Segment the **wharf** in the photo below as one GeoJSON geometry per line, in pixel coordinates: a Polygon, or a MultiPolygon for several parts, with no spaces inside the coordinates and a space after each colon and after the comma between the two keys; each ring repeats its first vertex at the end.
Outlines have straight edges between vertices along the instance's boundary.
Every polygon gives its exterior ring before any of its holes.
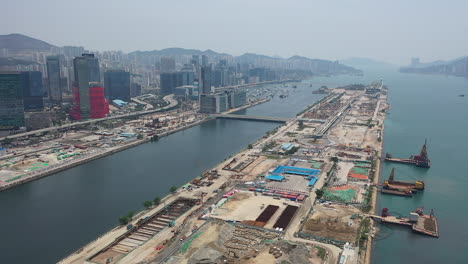
{"type": "Polygon", "coordinates": [[[410,219],[405,217],[387,216],[384,217],[376,215],[371,215],[369,216],[375,220],[379,220],[383,223],[395,224],[399,225],[410,226],[414,232],[435,237],[439,237],[437,218],[433,216],[429,215],[421,214],[418,218],[416,222],[411,222],[410,219]]]}

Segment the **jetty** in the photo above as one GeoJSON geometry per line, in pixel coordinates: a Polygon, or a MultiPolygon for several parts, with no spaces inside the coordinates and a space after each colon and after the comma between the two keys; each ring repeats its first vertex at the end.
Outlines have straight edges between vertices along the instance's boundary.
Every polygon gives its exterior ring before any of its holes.
{"type": "Polygon", "coordinates": [[[412,156],[408,159],[394,158],[391,154],[387,153],[385,157],[383,159],[388,162],[394,162],[399,163],[412,164],[418,167],[426,168],[430,168],[430,160],[428,156],[427,147],[427,140],[426,140],[423,146],[419,155],[412,156]]]}
{"type": "Polygon", "coordinates": [[[388,208],[383,208],[381,216],[371,215],[370,217],[376,220],[380,220],[381,223],[390,224],[394,224],[406,226],[410,227],[414,232],[438,238],[439,236],[438,223],[433,211],[432,209],[430,215],[424,214],[424,208],[417,208],[415,212],[411,212],[408,217],[401,217],[390,215],[388,208]]]}

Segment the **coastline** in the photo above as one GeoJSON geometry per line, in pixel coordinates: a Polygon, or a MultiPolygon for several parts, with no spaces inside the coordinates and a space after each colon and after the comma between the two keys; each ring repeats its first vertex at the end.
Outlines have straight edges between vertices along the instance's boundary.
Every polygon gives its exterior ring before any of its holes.
{"type": "MultiPolygon", "coordinates": [[[[87,157],[83,157],[82,159],[76,159],[76,160],[64,165],[58,166],[37,174],[28,176],[26,175],[23,179],[19,180],[0,186],[0,192],[4,191],[29,182],[37,180],[68,169],[75,167],[100,158],[105,157],[124,150],[146,143],[150,142],[151,138],[144,138],[146,139],[137,140],[128,144],[116,147],[115,148],[99,152],[87,157]]],[[[184,126],[159,134],[158,133],[158,137],[164,137],[190,128],[212,120],[217,119],[212,117],[206,117],[206,118],[184,126]]],[[[269,98],[264,100],[260,100],[251,104],[246,105],[224,112],[226,113],[230,113],[246,109],[269,101],[269,98]]]]}
{"type": "MultiPolygon", "coordinates": [[[[373,246],[374,238],[377,232],[375,226],[377,221],[370,219],[373,232],[373,236],[369,236],[366,247],[366,254],[364,264],[370,264],[372,259],[373,246]]],[[[376,171],[373,183],[378,185],[382,171],[381,161],[380,158],[377,158],[376,167],[376,171]]],[[[376,209],[377,203],[378,193],[377,188],[373,188],[372,204],[372,208],[370,213],[375,214],[377,213],[377,207],[376,209]]],[[[381,140],[379,157],[383,153],[384,149],[385,127],[385,121],[387,117],[387,113],[385,112],[384,122],[382,125],[381,140]]],[[[389,107],[387,100],[386,101],[387,107],[389,107]]]]}
{"type": "MultiPolygon", "coordinates": [[[[90,241],[83,244],[83,246],[71,252],[56,262],[59,263],[76,263],[79,254],[84,251],[88,253],[88,255],[92,252],[97,253],[101,248],[96,249],[97,245],[95,244],[103,243],[108,244],[113,241],[118,237],[122,235],[127,231],[126,226],[117,225],[104,232],[101,235],[90,241]]],[[[144,209],[136,213],[132,220],[129,224],[136,224],[139,219],[148,216],[150,216],[162,209],[167,204],[174,201],[183,196],[182,196],[178,192],[174,193],[169,193],[161,198],[161,202],[160,204],[149,209],[144,209]]],[[[245,154],[246,155],[251,150],[246,147],[234,154],[228,157],[211,168],[212,169],[219,169],[220,171],[230,162],[231,158],[239,157],[245,154]]],[[[195,206],[186,212],[177,219],[175,226],[179,225],[187,216],[203,207],[203,203],[199,206],[195,206]]],[[[252,143],[254,147],[275,137],[276,133],[265,137],[265,136],[252,143]]],[[[218,188],[226,182],[230,182],[231,179],[227,178],[223,181],[219,180],[213,185],[214,189],[218,188]]],[[[168,230],[164,230],[157,234],[162,237],[169,234],[166,234],[168,230]]],[[[288,125],[284,124],[270,131],[272,131],[288,125]]],[[[87,259],[82,263],[94,263],[87,259]]],[[[207,197],[207,199],[217,196],[210,192],[211,197],[207,197]]],[[[270,100],[265,100],[256,104],[259,104],[270,100]]],[[[254,105],[244,106],[244,109],[254,105]]],[[[243,110],[242,109],[236,109],[235,111],[243,110]]],[[[135,250],[128,254],[135,253],[135,250]]],[[[223,193],[221,191],[218,195],[223,193]]]]}
{"type": "MultiPolygon", "coordinates": [[[[59,263],[95,263],[90,259],[100,255],[105,254],[103,250],[120,237],[127,232],[125,226],[117,226],[61,259],[59,263]]],[[[215,197],[215,193],[212,189],[220,188],[221,184],[226,187],[232,187],[233,180],[232,175],[221,170],[230,162],[231,158],[240,160],[244,156],[248,156],[254,153],[264,143],[287,131],[293,125],[298,121],[293,122],[289,122],[275,129],[275,133],[271,134],[267,133],[268,136],[261,138],[254,143],[252,149],[245,148],[222,161],[211,169],[220,172],[220,177],[211,188],[206,189],[207,196],[204,197],[207,201],[215,197]]],[[[153,261],[155,256],[151,255],[144,257],[140,254],[146,254],[150,249],[153,250],[163,244],[167,247],[177,246],[178,242],[174,244],[165,245],[165,241],[169,241],[168,237],[175,237],[174,241],[178,241],[179,237],[171,235],[168,227],[160,231],[157,238],[156,235],[139,247],[134,248],[122,257],[127,259],[118,259],[119,263],[134,263],[129,261],[130,259],[144,261],[148,260],[153,261]]],[[[291,240],[318,246],[324,249],[327,253],[329,258],[327,263],[336,263],[341,255],[339,248],[335,248],[334,244],[323,244],[314,240],[305,240],[295,237],[293,233],[286,233],[291,240]]],[[[365,263],[370,263],[372,248],[373,237],[369,236],[366,245],[365,255],[361,256],[361,261],[365,263]]],[[[160,210],[160,205],[147,210],[143,210],[134,217],[131,223],[135,224],[138,218],[150,216],[160,210]]],[[[385,126],[386,113],[382,113],[385,114],[378,119],[383,122],[381,126],[381,139],[379,143],[374,145],[377,152],[378,157],[383,150],[383,133],[385,126]]],[[[178,191],[174,194],[170,193],[165,196],[162,200],[167,202],[182,197],[188,198],[187,194],[196,197],[183,191],[178,191]]],[[[377,160],[375,166],[374,183],[378,182],[380,178],[381,162],[377,160]]],[[[371,215],[375,210],[377,199],[377,191],[374,187],[371,204],[372,206],[371,215]]],[[[176,221],[176,226],[188,219],[191,215],[183,214],[176,221]]],[[[193,207],[189,212],[195,211],[203,207],[203,202],[200,207],[198,206],[193,207]]],[[[383,109],[384,104],[377,104],[376,113],[382,107],[383,109]]],[[[300,220],[298,217],[294,225],[297,226],[300,220]]],[[[321,177],[321,182],[325,181],[325,177],[321,177]]],[[[324,97],[320,102],[330,97],[324,97]]],[[[311,193],[311,196],[315,197],[315,193],[311,193]]],[[[309,109],[316,105],[306,107],[309,109]]],[[[296,231],[296,228],[291,229],[296,231]]],[[[386,104],[386,97],[384,101],[386,104]]]]}

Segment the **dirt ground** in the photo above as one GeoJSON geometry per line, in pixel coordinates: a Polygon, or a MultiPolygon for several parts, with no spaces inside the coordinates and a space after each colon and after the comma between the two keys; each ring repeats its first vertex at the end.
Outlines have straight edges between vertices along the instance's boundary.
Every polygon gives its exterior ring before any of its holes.
{"type": "Polygon", "coordinates": [[[350,146],[359,147],[363,147],[364,139],[366,133],[368,128],[367,126],[354,126],[344,125],[340,124],[339,126],[332,129],[330,134],[334,137],[340,139],[340,143],[350,146]]]}
{"type": "Polygon", "coordinates": [[[267,157],[263,156],[259,158],[245,169],[243,170],[248,172],[249,173],[245,176],[244,176],[243,180],[248,181],[254,180],[257,176],[268,171],[270,169],[275,166],[286,164],[288,160],[286,159],[279,160],[273,159],[268,159],[267,157]]]}
{"type": "Polygon", "coordinates": [[[338,185],[343,185],[347,183],[348,181],[348,173],[350,169],[354,167],[354,163],[350,162],[339,162],[338,165],[339,168],[336,174],[337,178],[337,181],[334,183],[338,185]]]}
{"type": "Polygon", "coordinates": [[[307,221],[303,228],[303,232],[324,237],[343,241],[352,242],[356,241],[357,232],[361,222],[361,218],[349,219],[352,215],[360,212],[359,210],[353,207],[336,205],[327,206],[323,205],[318,205],[314,207],[315,211],[307,221]]]}
{"type": "MultiPolygon", "coordinates": [[[[269,236],[275,233],[261,231],[260,233],[254,228],[236,227],[219,221],[210,223],[200,236],[194,240],[187,251],[178,256],[178,263],[185,264],[199,263],[196,261],[201,261],[204,263],[222,263],[222,259],[229,256],[228,248],[224,247],[231,241],[240,241],[237,239],[253,239],[247,235],[252,232],[259,236],[269,236]],[[242,233],[237,233],[239,231],[242,233]]],[[[236,264],[255,264],[278,263],[300,264],[319,263],[323,262],[317,255],[318,251],[311,246],[300,243],[292,243],[284,241],[270,240],[269,244],[262,243],[258,244],[263,238],[258,241],[252,240],[252,246],[251,250],[244,251],[239,257],[234,259],[236,264]],[[279,258],[275,258],[269,251],[273,247],[279,249],[282,254],[279,258]],[[252,249],[258,249],[257,253],[252,249]]],[[[273,235],[275,238],[277,235],[273,235]]]]}
{"type": "Polygon", "coordinates": [[[275,213],[270,219],[264,227],[267,228],[272,228],[277,219],[281,214],[288,204],[298,206],[299,204],[291,201],[279,200],[275,199],[270,196],[262,196],[260,195],[256,196],[250,192],[239,192],[234,194],[232,198],[221,207],[217,209],[213,214],[212,217],[225,220],[234,220],[238,221],[251,220],[255,220],[263,211],[268,205],[274,205],[279,206],[278,210],[275,213]]]}

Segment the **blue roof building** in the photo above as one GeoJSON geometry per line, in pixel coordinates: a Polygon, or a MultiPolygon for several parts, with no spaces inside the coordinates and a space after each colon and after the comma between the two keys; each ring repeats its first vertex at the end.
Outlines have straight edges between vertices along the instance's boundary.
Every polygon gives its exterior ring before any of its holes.
{"type": "Polygon", "coordinates": [[[269,180],[278,181],[282,181],[284,178],[284,176],[276,175],[270,175],[266,178],[269,180]]]}

